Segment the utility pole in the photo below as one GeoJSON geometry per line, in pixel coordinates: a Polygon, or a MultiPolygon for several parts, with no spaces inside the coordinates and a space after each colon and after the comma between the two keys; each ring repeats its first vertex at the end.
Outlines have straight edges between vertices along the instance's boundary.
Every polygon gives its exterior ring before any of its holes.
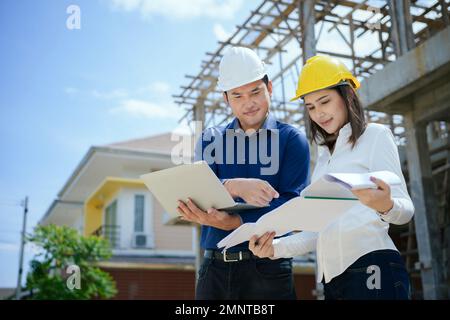
{"type": "Polygon", "coordinates": [[[21,240],[20,255],[19,266],[18,279],[16,291],[16,300],[20,300],[21,289],[21,285],[23,266],[23,261],[24,249],[25,241],[26,225],[26,221],[28,209],[28,197],[27,195],[25,199],[21,204],[24,208],[23,224],[22,229],[21,240]]]}

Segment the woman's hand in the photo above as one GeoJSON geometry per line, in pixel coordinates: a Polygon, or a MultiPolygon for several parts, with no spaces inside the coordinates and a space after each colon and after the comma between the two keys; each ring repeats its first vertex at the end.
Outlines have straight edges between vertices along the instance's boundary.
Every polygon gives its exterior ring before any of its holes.
{"type": "Polygon", "coordinates": [[[274,250],[273,241],[275,234],[275,232],[266,232],[265,234],[258,238],[255,234],[249,241],[249,248],[253,253],[255,255],[261,258],[265,258],[267,257],[272,258],[274,255],[274,250]]]}
{"type": "Polygon", "coordinates": [[[352,190],[352,193],[357,196],[361,203],[383,214],[391,210],[394,204],[391,197],[391,193],[390,186],[380,179],[374,177],[370,177],[371,181],[377,185],[378,189],[370,189],[352,190]]]}

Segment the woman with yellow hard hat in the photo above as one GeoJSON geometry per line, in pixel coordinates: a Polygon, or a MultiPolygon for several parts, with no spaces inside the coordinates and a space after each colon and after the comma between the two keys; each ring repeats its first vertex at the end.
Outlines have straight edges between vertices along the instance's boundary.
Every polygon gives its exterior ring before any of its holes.
{"type": "Polygon", "coordinates": [[[351,192],[359,199],[358,203],[347,212],[320,232],[303,232],[273,240],[274,233],[267,233],[259,238],[253,237],[250,242],[250,248],[256,256],[273,258],[290,257],[317,250],[317,281],[324,284],[325,299],[410,299],[410,286],[408,274],[401,256],[388,234],[389,223],[401,225],[410,222],[414,212],[414,207],[408,193],[402,172],[397,148],[392,132],[381,124],[367,123],[361,103],[356,93],[361,84],[340,60],[327,56],[314,56],[308,60],[301,71],[296,95],[292,100],[303,99],[307,112],[311,137],[320,147],[317,163],[311,178],[312,183],[327,173],[364,173],[387,170],[396,173],[401,179],[401,185],[390,186],[383,181],[372,177],[372,181],[377,185],[377,189],[365,189],[351,192]]]}

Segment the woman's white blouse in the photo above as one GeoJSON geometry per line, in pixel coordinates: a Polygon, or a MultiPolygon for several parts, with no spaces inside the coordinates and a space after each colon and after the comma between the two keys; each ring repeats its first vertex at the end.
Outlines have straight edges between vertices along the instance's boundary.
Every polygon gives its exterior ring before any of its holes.
{"type": "Polygon", "coordinates": [[[291,257],[304,254],[317,249],[317,282],[321,282],[323,276],[327,283],[343,272],[360,257],[374,250],[389,249],[397,250],[388,233],[389,223],[401,225],[410,222],[414,212],[414,207],[408,194],[400,163],[397,147],[390,129],[380,124],[368,124],[365,131],[358,140],[354,148],[348,141],[352,131],[350,123],[341,128],[332,156],[327,147],[319,146],[319,156],[311,180],[315,181],[327,173],[364,173],[385,170],[393,172],[401,178],[401,185],[391,187],[391,194],[394,204],[393,208],[385,214],[381,214],[359,202],[347,212],[320,232],[302,232],[286,237],[274,240],[274,259],[284,257],[291,257]]]}

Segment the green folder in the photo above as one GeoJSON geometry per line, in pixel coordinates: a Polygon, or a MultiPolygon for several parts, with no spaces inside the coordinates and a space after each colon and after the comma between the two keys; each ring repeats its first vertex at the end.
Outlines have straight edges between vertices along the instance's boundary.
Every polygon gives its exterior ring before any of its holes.
{"type": "Polygon", "coordinates": [[[346,198],[330,197],[322,197],[308,196],[303,197],[306,199],[313,199],[330,200],[347,200],[358,201],[358,199],[354,198],[346,198]]]}

